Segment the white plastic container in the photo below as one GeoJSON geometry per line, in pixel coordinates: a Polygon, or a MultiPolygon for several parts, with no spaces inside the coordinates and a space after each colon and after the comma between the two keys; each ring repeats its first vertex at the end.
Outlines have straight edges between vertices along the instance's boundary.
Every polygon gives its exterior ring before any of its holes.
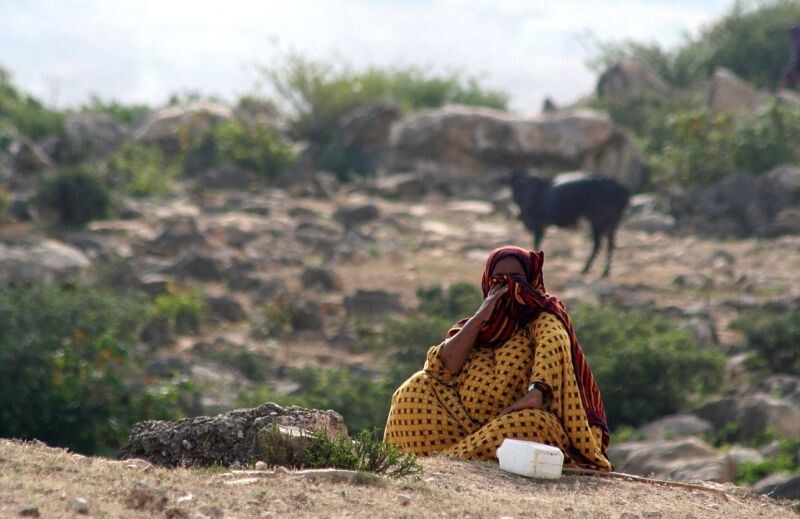
{"type": "Polygon", "coordinates": [[[564,456],[559,448],[535,442],[512,439],[505,439],[500,447],[496,451],[500,466],[502,470],[529,477],[549,479],[557,479],[561,476],[564,456]]]}

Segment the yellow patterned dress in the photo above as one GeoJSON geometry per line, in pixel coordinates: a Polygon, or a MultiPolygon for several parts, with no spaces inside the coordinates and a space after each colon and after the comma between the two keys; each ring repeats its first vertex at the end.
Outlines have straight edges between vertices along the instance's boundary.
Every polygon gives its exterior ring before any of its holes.
{"type": "Polygon", "coordinates": [[[559,447],[565,453],[565,466],[611,470],[611,465],[601,447],[601,431],[599,427],[590,426],[583,409],[571,359],[569,337],[562,323],[552,314],[543,311],[529,326],[520,329],[509,341],[496,349],[473,347],[459,375],[453,375],[442,365],[439,354],[443,344],[429,348],[424,369],[411,377],[394,392],[384,438],[386,443],[397,445],[405,452],[424,456],[436,453],[470,460],[488,460],[496,457],[496,450],[506,438],[524,439],[559,447]],[[523,396],[530,382],[543,382],[552,389],[552,396],[543,409],[526,409],[498,416],[501,411],[523,396]]]}

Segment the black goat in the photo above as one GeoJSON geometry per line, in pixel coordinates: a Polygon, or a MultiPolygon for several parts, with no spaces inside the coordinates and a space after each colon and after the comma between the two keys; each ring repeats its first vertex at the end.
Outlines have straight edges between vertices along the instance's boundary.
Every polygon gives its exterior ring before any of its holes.
{"type": "Polygon", "coordinates": [[[520,217],[526,227],[534,236],[535,248],[539,249],[547,226],[569,227],[575,225],[581,216],[587,218],[591,224],[594,246],[582,273],[587,273],[600,248],[603,236],[607,236],[607,262],[602,277],[609,276],[614,245],[615,232],[622,218],[630,197],[628,189],[612,179],[595,174],[580,172],[561,174],[552,179],[531,175],[521,172],[513,172],[511,180],[513,197],[520,209],[520,217]]]}

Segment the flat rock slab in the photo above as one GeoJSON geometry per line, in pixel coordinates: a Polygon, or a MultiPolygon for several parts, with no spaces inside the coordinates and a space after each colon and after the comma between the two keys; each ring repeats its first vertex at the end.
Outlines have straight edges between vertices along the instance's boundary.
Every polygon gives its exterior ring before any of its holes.
{"type": "Polygon", "coordinates": [[[134,425],[128,443],[120,450],[119,459],[136,458],[146,460],[153,464],[167,467],[188,466],[229,466],[236,463],[249,465],[264,449],[263,438],[271,436],[262,434],[276,426],[314,433],[320,430],[330,437],[348,434],[342,415],[332,411],[323,411],[292,406],[282,407],[273,403],[268,403],[256,408],[234,410],[217,416],[189,418],[173,422],[163,421],[145,421],[134,425]]]}

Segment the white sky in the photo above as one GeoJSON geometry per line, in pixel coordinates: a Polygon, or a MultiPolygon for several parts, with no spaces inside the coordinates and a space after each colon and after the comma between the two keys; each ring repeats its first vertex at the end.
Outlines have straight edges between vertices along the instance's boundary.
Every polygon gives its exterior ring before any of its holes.
{"type": "Polygon", "coordinates": [[[354,65],[420,64],[441,71],[458,70],[482,79],[484,85],[510,92],[513,109],[537,112],[546,94],[564,104],[592,90],[597,77],[583,65],[588,55],[578,38],[589,30],[603,40],[631,38],[674,46],[686,31],[695,35],[700,27],[726,13],[733,0],[267,0],[257,1],[145,0],[0,0],[0,65],[12,72],[16,84],[48,103],[63,106],[79,105],[92,93],[126,102],[164,103],[172,92],[198,91],[230,99],[254,89],[259,78],[255,65],[275,63],[283,49],[292,49],[317,58],[339,58],[354,65]]]}

